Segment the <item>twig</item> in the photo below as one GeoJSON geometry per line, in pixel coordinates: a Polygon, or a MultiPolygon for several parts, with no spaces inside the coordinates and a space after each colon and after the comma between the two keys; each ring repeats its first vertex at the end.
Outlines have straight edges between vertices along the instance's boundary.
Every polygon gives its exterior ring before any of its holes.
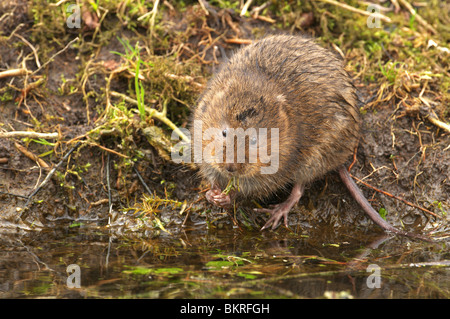
{"type": "Polygon", "coordinates": [[[253,18],[269,23],[273,23],[272,24],[276,22],[277,21],[269,17],[260,15],[258,15],[253,18]]]}
{"type": "Polygon", "coordinates": [[[28,199],[28,196],[21,195],[17,194],[10,193],[8,192],[0,191],[0,194],[3,194],[11,196],[20,197],[26,199],[28,199]]]}
{"type": "MultiPolygon", "coordinates": [[[[159,112],[159,111],[153,108],[147,107],[145,107],[146,112],[152,117],[156,118],[171,128],[176,134],[182,138],[185,142],[190,143],[190,139],[168,118],[167,118],[163,112],[159,112]]],[[[137,105],[138,103],[137,101],[123,94],[116,92],[111,92],[111,95],[117,97],[123,98],[126,101],[133,104],[137,105]]]]}
{"type": "Polygon", "coordinates": [[[19,69],[12,69],[0,72],[0,78],[16,76],[26,75],[29,71],[26,69],[23,68],[19,69]]]}
{"type": "Polygon", "coordinates": [[[390,1],[394,7],[394,13],[397,14],[399,13],[401,9],[400,10],[400,5],[398,4],[398,0],[392,0],[390,1]]]}
{"type": "Polygon", "coordinates": [[[149,193],[150,195],[154,195],[153,194],[152,192],[148,186],[145,182],[141,175],[135,165],[134,167],[133,165],[134,171],[139,179],[139,180],[144,187],[148,194],[149,193]]]}
{"type": "Polygon", "coordinates": [[[439,120],[435,115],[431,114],[430,115],[428,118],[429,121],[440,128],[447,131],[448,132],[450,132],[450,125],[439,120]]]}
{"type": "Polygon", "coordinates": [[[350,172],[353,166],[356,162],[357,160],[356,156],[357,152],[357,147],[355,147],[353,154],[353,160],[349,167],[348,168],[348,172],[350,172]]]}
{"type": "Polygon", "coordinates": [[[251,44],[252,42],[252,40],[248,39],[241,39],[237,38],[233,38],[231,39],[225,39],[226,44],[227,43],[234,44],[251,44]]]}
{"type": "Polygon", "coordinates": [[[30,131],[13,131],[11,132],[0,132],[0,138],[15,138],[22,137],[33,138],[52,139],[56,139],[60,136],[57,132],[53,133],[41,133],[30,131]]]}
{"type": "Polygon", "coordinates": [[[247,0],[243,7],[241,11],[240,16],[244,16],[247,13],[248,9],[253,1],[254,0],[247,0]]]}
{"type": "Polygon", "coordinates": [[[38,72],[47,65],[51,62],[52,62],[55,57],[65,51],[71,45],[75,42],[79,40],[79,37],[77,37],[71,41],[61,50],[56,53],[46,62],[40,67],[32,73],[32,75],[36,74],[38,72]]]}
{"type": "Polygon", "coordinates": [[[253,7],[251,11],[251,14],[254,15],[258,16],[261,11],[268,7],[271,3],[271,1],[269,1],[271,0],[267,1],[263,4],[259,6],[253,7]]]}
{"type": "Polygon", "coordinates": [[[428,267],[449,267],[450,265],[450,260],[441,260],[439,261],[420,262],[418,263],[401,264],[400,263],[399,268],[409,268],[428,267]]]}
{"type": "Polygon", "coordinates": [[[415,19],[427,29],[433,33],[433,34],[437,34],[436,28],[435,30],[426,20],[422,18],[412,6],[410,3],[405,0],[398,0],[402,6],[404,6],[411,14],[411,15],[415,16],[415,19]]]}
{"type": "Polygon", "coordinates": [[[21,90],[22,99],[23,98],[25,98],[28,93],[28,92],[35,89],[45,82],[45,79],[42,77],[36,81],[27,85],[26,86],[25,88],[21,90]]]}
{"type": "Polygon", "coordinates": [[[429,106],[423,98],[420,98],[422,102],[423,102],[429,107],[423,107],[421,108],[421,112],[426,112],[425,118],[427,118],[431,123],[440,128],[450,133],[450,125],[438,119],[437,115],[433,112],[429,106]]]}
{"type": "Polygon", "coordinates": [[[345,57],[345,54],[343,52],[336,44],[332,43],[333,48],[337,51],[344,61],[345,57]]]}
{"type": "Polygon", "coordinates": [[[211,14],[215,20],[216,24],[218,23],[218,14],[216,10],[207,2],[204,0],[198,0],[199,3],[202,10],[205,12],[206,16],[210,16],[208,15],[211,14]]]}
{"type": "Polygon", "coordinates": [[[156,18],[156,15],[158,10],[159,0],[155,0],[153,9],[152,10],[153,13],[151,17],[150,22],[151,32],[153,33],[154,26],[156,18]]]}
{"type": "Polygon", "coordinates": [[[34,54],[37,67],[40,68],[41,66],[38,56],[36,48],[33,45],[20,35],[18,34],[14,34],[14,36],[18,37],[20,39],[26,44],[30,47],[34,54]]]}
{"type": "Polygon", "coordinates": [[[169,78],[178,80],[180,79],[188,82],[196,86],[201,89],[202,89],[205,87],[204,85],[197,82],[195,82],[195,80],[192,76],[186,75],[182,76],[174,74],[169,73],[165,73],[164,75],[169,78]]]}
{"type": "Polygon", "coordinates": [[[110,182],[110,153],[107,153],[107,164],[105,170],[106,168],[106,177],[107,181],[108,197],[109,208],[108,219],[108,225],[111,225],[112,207],[112,200],[110,182]]]}
{"type": "Polygon", "coordinates": [[[443,218],[442,217],[426,209],[416,205],[404,199],[384,191],[377,188],[369,184],[354,176],[350,174],[352,178],[353,178],[359,182],[372,189],[385,195],[390,197],[401,201],[410,206],[421,210],[434,216],[434,217],[441,218],[443,218]]]}
{"type": "Polygon", "coordinates": [[[431,123],[440,128],[448,132],[450,132],[450,125],[440,120],[433,110],[432,109],[429,102],[424,97],[420,96],[419,95],[419,100],[424,104],[422,105],[417,105],[410,107],[408,113],[417,112],[419,112],[422,117],[429,120],[431,123]]]}
{"type": "Polygon", "coordinates": [[[148,16],[151,15],[150,20],[150,29],[152,34],[156,17],[158,10],[159,0],[155,0],[151,11],[138,18],[137,20],[140,21],[144,19],[148,16]]]}
{"type": "Polygon", "coordinates": [[[137,18],[138,21],[141,21],[148,17],[150,15],[154,14],[155,9],[157,6],[159,2],[159,0],[156,0],[153,6],[152,10],[137,18]]]}
{"type": "Polygon", "coordinates": [[[126,155],[125,155],[113,150],[103,146],[97,143],[88,143],[89,145],[98,147],[108,152],[108,153],[112,153],[121,157],[128,158],[130,157],[126,155]]]}
{"type": "Polygon", "coordinates": [[[16,142],[15,141],[15,146],[20,152],[33,161],[38,163],[39,166],[43,168],[49,168],[49,165],[43,160],[23,146],[16,142]]]}
{"type": "Polygon", "coordinates": [[[315,1],[319,1],[331,4],[350,11],[360,14],[373,17],[378,18],[388,23],[391,23],[392,21],[390,18],[380,13],[376,12],[372,13],[373,12],[366,11],[352,7],[352,6],[332,0],[317,0],[315,1]]]}
{"type": "Polygon", "coordinates": [[[24,208],[26,208],[34,195],[36,195],[50,179],[54,174],[56,171],[73,152],[75,150],[81,145],[81,142],[79,142],[70,150],[66,154],[61,160],[48,174],[42,183],[28,196],[28,200],[25,204],[24,208]]]}
{"type": "Polygon", "coordinates": [[[64,3],[70,0],[60,0],[60,1],[56,3],[51,3],[47,5],[55,7],[59,6],[64,3]]]}
{"type": "Polygon", "coordinates": [[[102,205],[109,202],[108,199],[101,199],[95,202],[91,202],[89,203],[91,208],[92,207],[93,207],[102,205]]]}
{"type": "Polygon", "coordinates": [[[188,210],[184,219],[181,225],[182,228],[184,228],[186,224],[187,220],[189,216],[190,211],[188,210]]]}

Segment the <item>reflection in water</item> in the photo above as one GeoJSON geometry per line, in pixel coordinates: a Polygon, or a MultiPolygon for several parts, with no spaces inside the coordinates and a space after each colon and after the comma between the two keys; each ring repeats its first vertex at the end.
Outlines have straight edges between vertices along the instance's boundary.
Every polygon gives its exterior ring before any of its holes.
{"type": "Polygon", "coordinates": [[[112,297],[145,298],[303,298],[450,298],[450,276],[449,253],[442,249],[442,245],[410,241],[405,238],[368,238],[366,242],[349,235],[345,238],[321,237],[303,238],[293,234],[242,232],[231,229],[216,231],[186,231],[175,236],[160,236],[156,239],[140,238],[119,238],[107,231],[92,227],[69,229],[57,229],[12,235],[4,233],[0,235],[0,298],[48,297],[65,298],[108,298],[112,297]],[[67,284],[67,267],[72,264],[80,266],[81,289],[70,289],[67,284]],[[369,288],[368,277],[379,274],[379,288],[369,288]],[[367,272],[368,265],[379,265],[379,273],[367,272]]]}

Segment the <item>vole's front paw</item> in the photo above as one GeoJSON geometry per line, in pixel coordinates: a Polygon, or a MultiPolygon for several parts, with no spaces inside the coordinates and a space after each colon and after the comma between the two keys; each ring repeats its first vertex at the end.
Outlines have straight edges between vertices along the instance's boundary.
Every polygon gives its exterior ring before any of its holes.
{"type": "Polygon", "coordinates": [[[223,208],[227,208],[231,207],[231,199],[229,195],[227,194],[223,194],[221,190],[216,188],[213,188],[206,192],[206,199],[211,203],[215,205],[223,208]]]}

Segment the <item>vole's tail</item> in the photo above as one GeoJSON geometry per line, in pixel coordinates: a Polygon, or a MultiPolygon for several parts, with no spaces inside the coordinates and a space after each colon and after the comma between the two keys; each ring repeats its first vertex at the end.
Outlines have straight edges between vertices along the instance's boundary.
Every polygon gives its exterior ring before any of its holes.
{"type": "Polygon", "coordinates": [[[366,214],[377,224],[386,231],[401,235],[419,239],[427,241],[434,241],[430,238],[425,236],[414,234],[400,230],[391,225],[380,216],[371,205],[364,196],[359,188],[353,180],[346,168],[342,165],[338,170],[340,176],[342,180],[348,189],[352,196],[358,203],[363,209],[366,214]]]}

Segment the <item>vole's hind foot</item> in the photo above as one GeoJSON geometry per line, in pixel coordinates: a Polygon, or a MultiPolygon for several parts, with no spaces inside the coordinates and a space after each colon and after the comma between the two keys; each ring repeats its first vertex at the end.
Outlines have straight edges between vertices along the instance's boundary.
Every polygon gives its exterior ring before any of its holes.
{"type": "Polygon", "coordinates": [[[254,211],[262,213],[269,213],[272,215],[271,216],[264,226],[260,229],[263,230],[270,227],[271,225],[273,230],[277,228],[278,225],[282,218],[284,218],[284,224],[287,228],[288,226],[287,222],[288,220],[288,215],[291,208],[291,206],[287,205],[286,206],[286,202],[283,202],[283,203],[275,205],[271,205],[271,208],[255,208],[254,211]]]}
{"type": "Polygon", "coordinates": [[[288,222],[288,215],[293,206],[297,204],[302,195],[304,190],[304,186],[299,184],[295,184],[292,190],[290,195],[287,200],[279,204],[270,206],[270,208],[257,208],[253,210],[257,212],[270,213],[271,216],[264,226],[260,229],[262,230],[266,229],[272,225],[272,229],[275,229],[282,218],[284,218],[284,225],[288,228],[287,220],[288,222]]]}

